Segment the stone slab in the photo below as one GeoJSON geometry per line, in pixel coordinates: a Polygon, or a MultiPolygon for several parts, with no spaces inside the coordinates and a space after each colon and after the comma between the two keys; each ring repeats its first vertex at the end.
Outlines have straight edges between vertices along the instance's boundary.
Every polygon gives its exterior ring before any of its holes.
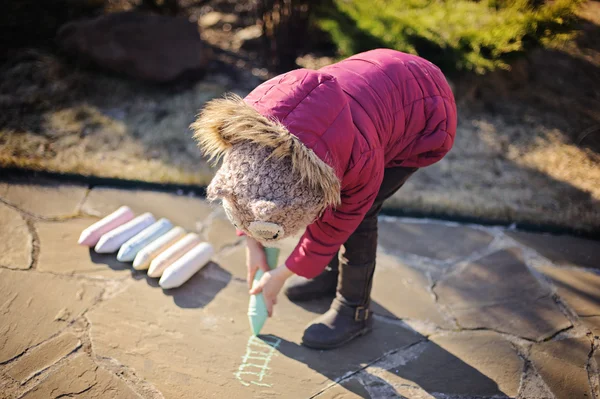
{"type": "Polygon", "coordinates": [[[465,328],[487,328],[535,340],[544,339],[572,325],[552,300],[550,288],[531,274],[524,262],[520,250],[511,249],[496,252],[477,261],[468,264],[438,283],[434,289],[438,297],[438,303],[446,306],[455,317],[459,325],[465,328]]]}
{"type": "Polygon", "coordinates": [[[86,186],[51,183],[28,184],[23,182],[11,182],[9,183],[0,183],[0,195],[3,200],[11,204],[24,211],[39,217],[48,218],[64,218],[73,216],[77,214],[79,206],[85,197],[87,190],[86,186]]]}
{"type": "Polygon", "coordinates": [[[93,399],[139,399],[139,396],[132,390],[121,380],[114,375],[96,365],[87,355],[82,354],[74,358],[35,387],[22,396],[23,399],[41,399],[71,397],[77,397],[93,399]]]}
{"type": "MultiPolygon", "coordinates": [[[[433,336],[430,340],[451,355],[472,367],[497,384],[498,390],[508,397],[515,397],[518,393],[523,366],[523,361],[518,355],[512,345],[498,334],[487,331],[444,334],[433,336]]],[[[481,378],[478,383],[475,378],[471,394],[475,396],[482,395],[487,388],[479,388],[478,384],[485,379],[481,378]]],[[[464,377],[462,383],[468,384],[464,377]]]]}
{"type": "Polygon", "coordinates": [[[299,345],[304,328],[316,315],[291,303],[281,296],[273,318],[268,320],[262,332],[266,344],[252,338],[246,314],[249,300],[246,283],[238,281],[227,281],[227,272],[215,265],[212,271],[199,274],[181,288],[164,291],[144,281],[137,281],[124,292],[104,303],[88,315],[91,325],[90,334],[95,355],[116,358],[157,388],[166,397],[197,398],[198,392],[203,392],[204,397],[309,397],[323,389],[335,379],[372,361],[392,349],[406,346],[420,339],[418,335],[408,329],[377,324],[373,333],[339,350],[328,352],[310,350],[299,345]]]}
{"type": "Polygon", "coordinates": [[[600,316],[589,316],[587,317],[581,317],[581,321],[589,328],[595,337],[600,339],[600,316]]]}
{"type": "Polygon", "coordinates": [[[600,268],[600,241],[595,241],[576,237],[566,236],[558,236],[546,234],[540,234],[521,232],[507,232],[508,235],[522,244],[532,249],[553,262],[558,265],[569,266],[576,266],[590,268],[600,268]]]}
{"type": "Polygon", "coordinates": [[[207,221],[204,227],[204,238],[214,246],[217,252],[227,246],[231,246],[244,239],[236,235],[236,229],[227,218],[224,212],[220,209],[216,209],[215,211],[207,221]]]}
{"type": "Polygon", "coordinates": [[[169,219],[176,226],[180,226],[191,232],[197,232],[202,223],[214,209],[202,199],[198,197],[180,196],[170,193],[141,190],[126,190],[100,187],[92,189],[82,207],[82,211],[88,214],[100,217],[104,217],[124,205],[129,206],[137,215],[148,211],[158,219],[162,217],[169,219]]]}
{"type": "Polygon", "coordinates": [[[586,399],[593,398],[588,378],[588,374],[586,368],[591,348],[591,341],[586,337],[581,338],[571,338],[540,343],[534,345],[531,349],[529,357],[538,372],[553,393],[557,399],[586,399]]]}
{"type": "Polygon", "coordinates": [[[81,346],[80,340],[74,335],[70,333],[66,333],[61,335],[46,342],[35,348],[11,364],[7,372],[10,377],[23,384],[35,375],[51,366],[81,346]]]}
{"type": "Polygon", "coordinates": [[[27,269],[31,267],[32,259],[32,237],[29,231],[27,224],[18,211],[3,204],[0,204],[0,242],[0,266],[15,269],[27,269]]]}
{"type": "MultiPolygon", "coordinates": [[[[408,348],[388,355],[363,370],[355,376],[368,393],[370,398],[388,398],[397,397],[430,399],[434,397],[470,398],[475,397],[515,397],[518,392],[523,363],[508,341],[495,332],[464,332],[433,336],[430,341],[424,341],[408,348]]],[[[344,392],[341,388],[356,394],[361,395],[359,390],[342,383],[337,392],[353,396],[344,392]]]]}
{"type": "Polygon", "coordinates": [[[75,320],[95,302],[101,293],[101,288],[83,282],[64,279],[54,275],[37,273],[6,270],[0,270],[0,291],[2,295],[0,302],[0,315],[2,315],[0,326],[0,364],[19,355],[29,348],[46,340],[59,332],[75,320]]]}
{"type": "Polygon", "coordinates": [[[78,274],[84,274],[106,278],[124,278],[134,273],[131,264],[117,261],[116,254],[98,254],[90,248],[78,245],[77,241],[82,230],[94,223],[97,219],[89,218],[79,218],[61,222],[36,222],[35,227],[37,231],[40,243],[40,251],[36,268],[41,271],[71,275],[78,274]]]}
{"type": "Polygon", "coordinates": [[[400,319],[411,319],[433,324],[438,327],[446,329],[454,328],[452,322],[446,319],[436,305],[433,293],[428,290],[430,282],[424,272],[411,268],[395,257],[382,253],[378,253],[372,293],[373,305],[373,311],[384,316],[400,319]]]}
{"type": "Polygon", "coordinates": [[[463,226],[449,226],[431,223],[403,223],[394,219],[382,218],[379,223],[379,244],[389,253],[401,255],[406,254],[411,254],[442,261],[450,261],[466,257],[476,251],[484,249],[492,242],[493,236],[483,231],[463,226]]]}
{"type": "Polygon", "coordinates": [[[581,269],[556,267],[550,266],[537,267],[540,271],[550,279],[556,288],[559,296],[567,302],[568,306],[572,308],[579,316],[600,316],[600,275],[581,269]]]}

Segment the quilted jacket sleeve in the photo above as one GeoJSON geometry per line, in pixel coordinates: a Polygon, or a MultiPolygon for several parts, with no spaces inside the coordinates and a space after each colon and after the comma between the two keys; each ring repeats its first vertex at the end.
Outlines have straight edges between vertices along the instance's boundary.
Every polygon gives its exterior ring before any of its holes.
{"type": "Polygon", "coordinates": [[[330,208],[326,210],[320,219],[309,225],[296,247],[286,262],[286,266],[296,274],[308,278],[313,278],[320,274],[338,251],[363,220],[366,213],[371,208],[378,193],[383,177],[383,156],[372,151],[362,154],[359,160],[345,177],[342,189],[342,203],[335,210],[330,208]]]}

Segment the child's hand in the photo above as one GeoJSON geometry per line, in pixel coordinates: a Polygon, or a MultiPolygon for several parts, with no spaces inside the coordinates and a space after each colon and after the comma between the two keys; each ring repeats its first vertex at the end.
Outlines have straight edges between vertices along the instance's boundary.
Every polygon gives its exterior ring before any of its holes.
{"type": "Polygon", "coordinates": [[[253,283],[254,278],[256,273],[259,268],[265,272],[270,271],[267,261],[263,246],[257,241],[251,237],[247,237],[246,255],[247,265],[247,277],[248,287],[251,288],[253,283]]]}
{"type": "Polygon", "coordinates": [[[263,292],[263,295],[269,317],[271,317],[273,313],[273,307],[277,302],[277,296],[286,280],[293,274],[285,265],[282,265],[273,270],[266,272],[253,288],[252,287],[249,293],[253,295],[263,292]]]}

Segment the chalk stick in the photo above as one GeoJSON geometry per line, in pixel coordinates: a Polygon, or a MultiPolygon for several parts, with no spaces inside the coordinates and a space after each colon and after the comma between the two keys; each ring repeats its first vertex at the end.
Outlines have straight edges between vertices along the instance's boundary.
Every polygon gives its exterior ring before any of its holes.
{"type": "Polygon", "coordinates": [[[122,207],[83,230],[79,238],[78,243],[80,245],[91,247],[95,246],[102,236],[108,232],[133,219],[135,215],[131,209],[126,206],[122,206],[122,207]]]}
{"type": "Polygon", "coordinates": [[[194,247],[180,258],[170,265],[163,273],[159,281],[159,285],[164,289],[169,289],[179,287],[187,281],[204,266],[209,262],[214,253],[213,247],[209,243],[203,242],[194,247]]]}
{"type": "Polygon", "coordinates": [[[195,246],[201,242],[200,237],[194,233],[189,233],[184,237],[178,241],[159,255],[151,262],[148,272],[148,276],[156,278],[161,276],[165,269],[174,262],[195,246]]]}
{"type": "Polygon", "coordinates": [[[185,230],[181,227],[175,227],[165,234],[140,250],[135,257],[133,264],[133,268],[137,270],[143,270],[148,269],[151,261],[185,235],[185,230]]]}
{"type": "Polygon", "coordinates": [[[138,252],[146,246],[168,232],[173,227],[171,222],[168,219],[162,218],[157,221],[134,236],[122,245],[117,255],[117,259],[121,262],[128,262],[133,261],[138,252]]]}
{"type": "Polygon", "coordinates": [[[94,248],[97,253],[111,253],[115,252],[128,240],[155,222],[155,219],[153,215],[149,213],[145,213],[107,233],[102,236],[94,248]]]}
{"type": "MultiPolygon", "coordinates": [[[[251,295],[250,298],[248,310],[248,316],[252,332],[255,336],[259,335],[268,317],[268,313],[263,294],[260,293],[255,295],[251,295]]],[[[267,263],[270,269],[275,269],[278,265],[278,260],[280,252],[279,248],[265,247],[264,249],[267,259],[267,263]]],[[[262,270],[258,268],[253,281],[253,287],[258,283],[264,274],[262,270]]]]}

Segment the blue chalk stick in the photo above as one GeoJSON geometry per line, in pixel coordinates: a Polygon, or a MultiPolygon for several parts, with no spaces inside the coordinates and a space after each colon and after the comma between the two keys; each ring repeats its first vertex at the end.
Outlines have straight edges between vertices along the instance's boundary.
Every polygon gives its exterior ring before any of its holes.
{"type": "Polygon", "coordinates": [[[133,237],[122,245],[117,255],[117,260],[124,262],[133,261],[138,252],[155,240],[168,232],[173,226],[169,220],[162,218],[133,237]]]}

